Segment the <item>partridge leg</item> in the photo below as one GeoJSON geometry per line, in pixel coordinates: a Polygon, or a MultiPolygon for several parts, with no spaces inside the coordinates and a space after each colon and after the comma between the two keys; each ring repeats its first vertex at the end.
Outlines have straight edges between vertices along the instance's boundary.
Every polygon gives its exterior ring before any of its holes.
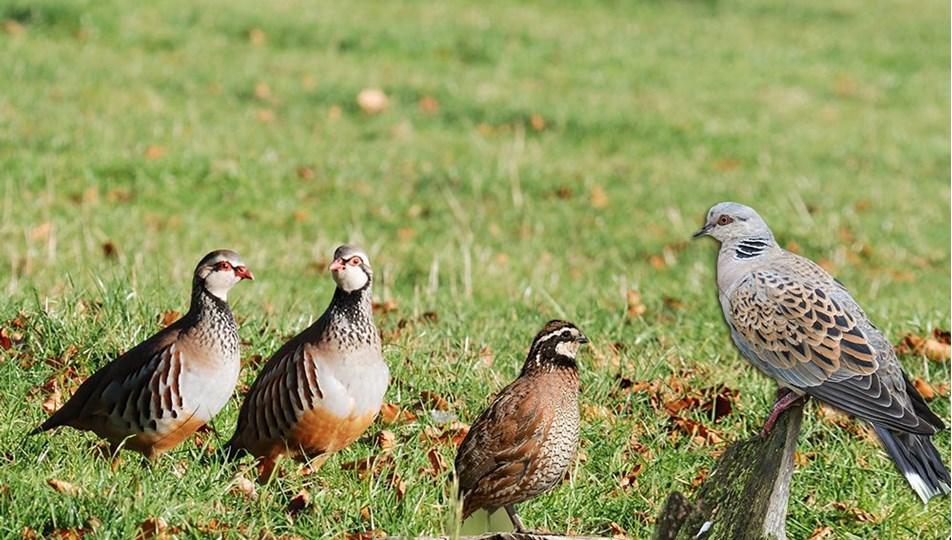
{"type": "Polygon", "coordinates": [[[788,388],[784,387],[778,389],[776,400],[771,412],[762,429],[762,434],[767,436],[780,414],[796,404],[801,400],[806,401],[810,397],[807,395],[800,396],[788,388]]]}
{"type": "Polygon", "coordinates": [[[279,468],[278,466],[279,458],[263,457],[257,465],[258,473],[258,480],[259,484],[266,485],[270,483],[279,468]]]}
{"type": "Polygon", "coordinates": [[[516,513],[514,504],[511,504],[504,507],[517,532],[522,533],[526,533],[528,532],[523,525],[520,519],[516,513]]]}

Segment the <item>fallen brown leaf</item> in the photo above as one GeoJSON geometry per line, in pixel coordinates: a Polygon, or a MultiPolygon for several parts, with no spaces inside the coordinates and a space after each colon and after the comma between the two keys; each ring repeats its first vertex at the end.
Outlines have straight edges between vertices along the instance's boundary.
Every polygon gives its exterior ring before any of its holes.
{"type": "Polygon", "coordinates": [[[430,467],[427,472],[431,474],[433,477],[437,477],[443,472],[447,470],[448,466],[445,457],[435,448],[431,448],[427,454],[427,457],[430,463],[430,467]]]}
{"type": "Polygon", "coordinates": [[[448,404],[445,399],[434,392],[427,390],[423,390],[420,394],[420,404],[424,407],[428,407],[443,411],[448,410],[448,404]]]}
{"type": "Polygon", "coordinates": [[[530,116],[529,122],[530,126],[534,131],[539,132],[544,130],[546,126],[545,118],[538,114],[534,114],[530,116]]]}
{"type": "Polygon", "coordinates": [[[38,241],[46,240],[51,234],[53,230],[53,224],[50,222],[46,222],[36,226],[31,230],[30,235],[31,240],[38,241]]]}
{"type": "Polygon", "coordinates": [[[646,309],[642,302],[640,291],[631,289],[626,291],[626,297],[628,312],[628,316],[634,318],[638,317],[645,313],[646,309]]]}
{"type": "Polygon", "coordinates": [[[913,385],[922,397],[923,399],[927,400],[931,400],[935,398],[936,393],[932,386],[927,382],[921,378],[917,377],[913,381],[913,385]]]}
{"type": "Polygon", "coordinates": [[[949,330],[934,329],[931,337],[925,337],[912,334],[907,334],[895,348],[897,354],[902,355],[912,354],[925,356],[931,360],[939,362],[944,362],[949,361],[952,356],[952,345],[950,342],[949,330]]]}
{"type": "Polygon", "coordinates": [[[383,421],[390,424],[396,424],[401,423],[405,424],[414,423],[417,421],[417,417],[410,411],[399,406],[389,403],[384,403],[381,408],[380,415],[383,421]]]}
{"type": "Polygon", "coordinates": [[[828,526],[822,526],[815,529],[812,533],[806,540],[819,540],[831,536],[833,532],[832,528],[828,526]]]}
{"type": "Polygon", "coordinates": [[[306,490],[301,490],[289,501],[286,512],[293,517],[299,514],[309,506],[310,496],[306,490]]]}
{"type": "Polygon", "coordinates": [[[590,191],[590,203],[593,208],[600,209],[607,207],[610,203],[610,199],[602,187],[598,185],[594,185],[590,191]]]}
{"type": "Polygon", "coordinates": [[[263,45],[266,40],[266,35],[261,29],[257,28],[253,28],[248,31],[248,40],[251,44],[256,45],[263,45]]]}
{"type": "Polygon", "coordinates": [[[181,317],[181,313],[173,310],[169,310],[164,312],[159,315],[159,325],[163,328],[167,327],[173,323],[181,317]]]}
{"type": "Polygon", "coordinates": [[[145,151],[145,156],[147,160],[152,161],[157,160],[165,155],[167,151],[164,147],[156,145],[152,145],[147,147],[145,151]]]}
{"type": "Polygon", "coordinates": [[[15,20],[11,19],[7,19],[2,23],[2,27],[4,32],[10,35],[20,35],[26,33],[26,28],[20,23],[15,20]]]}
{"type": "Polygon", "coordinates": [[[395,435],[392,431],[388,430],[380,430],[376,435],[376,443],[384,452],[392,450],[395,445],[395,435]]]}
{"type": "Polygon", "coordinates": [[[389,107],[389,100],[387,96],[382,90],[374,88],[370,88],[361,91],[357,96],[356,100],[358,105],[364,113],[371,115],[381,113],[389,107]]]}
{"type": "Polygon", "coordinates": [[[621,477],[620,482],[620,488],[625,489],[630,487],[633,488],[637,488],[637,477],[643,469],[643,463],[637,463],[631,471],[621,477]]]}
{"type": "Polygon", "coordinates": [[[152,517],[145,520],[140,524],[139,531],[134,540],[145,540],[154,538],[163,539],[168,537],[168,525],[165,519],[161,517],[152,517]]]}
{"type": "Polygon", "coordinates": [[[395,301],[391,299],[381,303],[375,302],[372,303],[372,308],[374,313],[386,314],[398,310],[398,305],[395,301]]]}
{"type": "Polygon", "coordinates": [[[426,114],[433,114],[439,111],[440,107],[438,101],[434,98],[430,96],[425,96],[419,100],[418,104],[421,111],[426,114]]]}
{"type": "Polygon", "coordinates": [[[71,496],[75,496],[79,495],[81,491],[80,488],[71,483],[53,478],[47,479],[47,484],[53,488],[57,492],[66,494],[71,496]]]}

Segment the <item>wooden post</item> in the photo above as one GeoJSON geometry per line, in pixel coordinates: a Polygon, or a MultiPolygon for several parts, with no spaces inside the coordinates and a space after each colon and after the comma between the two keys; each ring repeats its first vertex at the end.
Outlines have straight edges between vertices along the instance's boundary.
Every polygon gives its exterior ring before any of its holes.
{"type": "Polygon", "coordinates": [[[786,540],[785,523],[791,476],[794,466],[794,455],[801,425],[803,404],[799,403],[784,412],[766,437],[760,434],[730,446],[717,462],[713,470],[698,490],[696,501],[692,504],[681,493],[672,493],[666,501],[652,538],[656,540],[760,540],[765,539],[786,540]]]}

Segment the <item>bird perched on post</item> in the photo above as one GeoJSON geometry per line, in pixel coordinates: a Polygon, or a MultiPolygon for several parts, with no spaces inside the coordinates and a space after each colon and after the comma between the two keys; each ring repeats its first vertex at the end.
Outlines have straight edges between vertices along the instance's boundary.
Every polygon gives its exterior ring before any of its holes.
{"type": "Polygon", "coordinates": [[[717,264],[717,282],[721,306],[735,345],[752,364],[778,381],[783,389],[763,429],[768,432],[779,414],[803,396],[813,397],[833,407],[870,423],[889,455],[923,502],[950,491],[950,474],[929,436],[945,428],[944,422],[931,411],[903,371],[890,343],[869,319],[844,286],[814,262],[780,248],[768,226],[752,208],[733,202],[723,202],[710,209],[705,225],[694,236],[709,235],[721,243],[717,264]]]}
{"type": "Polygon", "coordinates": [[[459,494],[463,501],[462,520],[478,509],[486,509],[491,513],[500,508],[504,508],[518,532],[527,532],[515,511],[515,505],[549,491],[561,481],[577,449],[579,437],[579,379],[575,358],[580,346],[590,341],[572,323],[554,320],[547,323],[535,338],[519,377],[499,392],[491,404],[474,422],[459,448],[455,461],[455,469],[459,484],[459,494]]]}
{"type": "Polygon", "coordinates": [[[114,360],[88,378],[64,405],[30,435],[65,425],[93,432],[109,441],[114,449],[123,448],[137,451],[150,458],[174,447],[206,423],[220,411],[234,391],[240,369],[239,342],[236,323],[227,302],[228,291],[242,279],[255,279],[236,252],[220,249],[205,256],[194,270],[190,309],[183,317],[114,360]]]}
{"type": "Polygon", "coordinates": [[[269,478],[278,457],[284,454],[309,459],[313,467],[319,466],[331,455],[355,441],[373,421],[380,410],[389,380],[389,370],[382,355],[380,338],[372,316],[372,271],[367,253],[355,245],[342,245],[336,251],[329,269],[337,286],[329,306],[316,322],[286,343],[270,358],[252,385],[241,407],[235,433],[226,446],[232,456],[244,451],[262,460],[262,478],[269,478]]]}

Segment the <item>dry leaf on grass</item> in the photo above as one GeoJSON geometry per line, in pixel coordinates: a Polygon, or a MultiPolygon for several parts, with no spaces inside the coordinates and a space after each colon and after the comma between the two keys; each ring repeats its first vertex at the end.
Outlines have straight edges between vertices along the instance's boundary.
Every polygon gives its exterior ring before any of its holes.
{"type": "Polygon", "coordinates": [[[360,91],[356,99],[358,105],[365,114],[377,114],[387,109],[389,105],[389,100],[387,96],[381,89],[374,88],[371,88],[360,91]]]}
{"type": "Polygon", "coordinates": [[[632,470],[622,476],[620,480],[620,488],[625,489],[630,487],[633,488],[637,488],[637,477],[642,471],[644,466],[643,463],[637,463],[632,470]]]}
{"type": "Polygon", "coordinates": [[[431,448],[427,453],[427,457],[430,464],[429,468],[425,470],[421,469],[421,472],[426,472],[434,477],[438,477],[440,474],[448,469],[448,465],[444,456],[435,448],[431,448]]]}
{"type": "Polygon", "coordinates": [[[307,508],[310,502],[310,494],[305,490],[300,490],[289,502],[286,508],[286,512],[292,517],[297,515],[307,508]]]}
{"type": "Polygon", "coordinates": [[[440,107],[438,101],[434,98],[430,96],[424,96],[419,100],[418,104],[421,111],[426,114],[433,114],[439,111],[440,107]]]}
{"type": "Polygon", "coordinates": [[[927,337],[911,334],[907,334],[895,348],[897,354],[902,355],[912,354],[925,356],[931,360],[939,362],[944,362],[949,361],[952,356],[952,344],[950,344],[950,334],[948,330],[934,329],[931,337],[927,337]]]}
{"type": "Polygon", "coordinates": [[[390,403],[386,403],[382,405],[380,413],[381,418],[385,423],[392,424],[409,424],[417,422],[417,417],[410,411],[399,406],[390,403]]]}
{"type": "Polygon", "coordinates": [[[594,185],[590,191],[590,204],[595,209],[601,209],[607,207],[610,203],[610,199],[602,187],[598,185],[594,185]]]}
{"type": "Polygon", "coordinates": [[[395,445],[395,436],[394,432],[387,430],[380,430],[376,435],[375,439],[377,444],[382,450],[386,452],[392,450],[395,445]]]}
{"type": "Polygon", "coordinates": [[[374,529],[370,530],[353,533],[346,533],[343,537],[344,540],[380,540],[385,538],[388,536],[387,532],[381,529],[374,529]]]}
{"type": "Polygon", "coordinates": [[[628,316],[634,318],[638,317],[645,313],[646,309],[642,302],[640,291],[630,289],[626,291],[627,310],[628,316]]]}
{"type": "Polygon", "coordinates": [[[77,496],[81,492],[80,488],[71,483],[53,478],[47,480],[47,484],[57,492],[72,496],[77,496]]]}
{"type": "Polygon", "coordinates": [[[167,327],[173,323],[181,317],[181,313],[173,310],[169,310],[162,313],[158,316],[159,324],[163,328],[167,327]]]}
{"type": "Polygon", "coordinates": [[[372,309],[374,313],[385,314],[398,310],[398,304],[393,300],[391,299],[381,303],[379,302],[372,302],[372,309]]]}
{"type": "Polygon", "coordinates": [[[419,402],[422,407],[426,408],[430,408],[442,411],[446,411],[448,408],[448,403],[444,398],[434,392],[427,390],[423,390],[420,394],[420,398],[419,402]]]}
{"type": "Polygon", "coordinates": [[[168,537],[168,525],[165,519],[161,517],[153,517],[145,520],[140,524],[139,531],[134,540],[145,540],[154,538],[163,539],[168,537]]]}
{"type": "Polygon", "coordinates": [[[936,394],[935,389],[927,382],[920,377],[916,377],[913,381],[913,385],[922,397],[923,399],[927,400],[931,400],[935,398],[936,394]]]}
{"type": "Polygon", "coordinates": [[[831,527],[827,526],[820,526],[822,527],[817,527],[807,539],[808,540],[818,540],[829,537],[833,535],[833,531],[831,527]]]}

